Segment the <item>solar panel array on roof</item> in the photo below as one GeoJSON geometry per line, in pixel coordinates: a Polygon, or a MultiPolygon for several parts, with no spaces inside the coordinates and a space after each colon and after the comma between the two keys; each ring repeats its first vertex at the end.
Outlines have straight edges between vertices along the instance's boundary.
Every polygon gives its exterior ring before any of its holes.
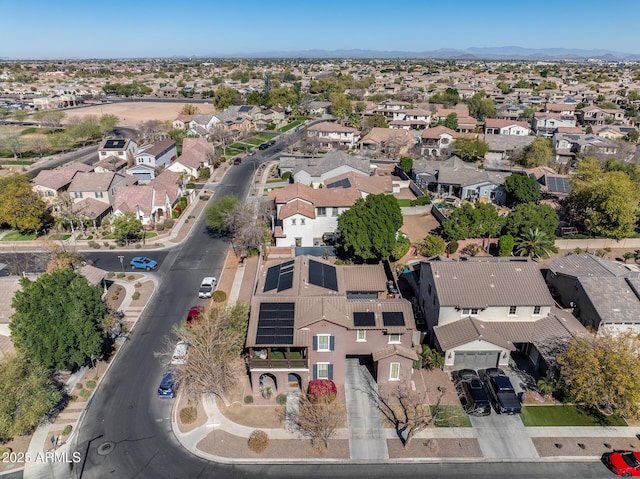
{"type": "Polygon", "coordinates": [[[104,148],[110,148],[119,149],[124,148],[125,144],[126,144],[126,140],[122,139],[110,139],[105,142],[104,148]]]}
{"type": "Polygon", "coordinates": [[[404,316],[402,312],[383,312],[382,314],[383,318],[383,322],[384,326],[388,327],[395,326],[405,326],[404,316]]]}
{"type": "Polygon", "coordinates": [[[546,177],[547,190],[550,192],[569,194],[571,191],[571,186],[568,178],[551,176],[546,177]]]}
{"type": "Polygon", "coordinates": [[[356,327],[360,327],[375,326],[375,316],[373,312],[353,312],[354,326],[356,327]]]}
{"type": "Polygon", "coordinates": [[[291,288],[293,284],[293,266],[294,260],[268,268],[264,286],[263,288],[263,292],[271,291],[276,289],[280,292],[291,288]]]}
{"type": "Polygon", "coordinates": [[[326,188],[347,188],[351,187],[351,184],[348,178],[344,178],[344,179],[334,182],[330,183],[326,185],[326,188]]]}
{"type": "Polygon", "coordinates": [[[288,345],[293,344],[295,303],[260,303],[256,339],[256,344],[261,344],[288,345]]]}
{"type": "Polygon", "coordinates": [[[331,265],[327,265],[310,259],[309,264],[309,269],[308,282],[311,284],[335,291],[338,291],[336,268],[331,265]]]}

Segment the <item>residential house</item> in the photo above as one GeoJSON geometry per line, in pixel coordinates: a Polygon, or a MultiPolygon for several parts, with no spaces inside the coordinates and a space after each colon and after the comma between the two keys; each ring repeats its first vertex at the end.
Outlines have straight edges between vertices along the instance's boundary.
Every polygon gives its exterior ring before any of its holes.
{"type": "Polygon", "coordinates": [[[547,112],[558,114],[562,116],[575,116],[576,107],[576,103],[547,103],[544,108],[544,111],[547,112]]]}
{"type": "Polygon", "coordinates": [[[429,127],[431,120],[431,111],[417,108],[404,108],[406,109],[393,110],[393,119],[387,123],[390,129],[418,130],[422,130],[429,127]]]}
{"type": "Polygon", "coordinates": [[[185,115],[181,114],[173,121],[172,125],[173,129],[180,130],[185,130],[189,128],[190,124],[193,119],[194,115],[185,115]]]}
{"type": "Polygon", "coordinates": [[[322,116],[330,113],[332,104],[327,101],[312,101],[308,103],[301,105],[301,110],[307,114],[315,116],[322,116]]]}
{"type": "Polygon", "coordinates": [[[474,133],[477,128],[477,121],[475,118],[468,116],[459,116],[457,119],[457,125],[456,132],[461,133],[474,133]]]}
{"type": "Polygon", "coordinates": [[[115,189],[119,186],[124,186],[126,182],[125,176],[119,173],[111,172],[100,173],[92,172],[78,172],[73,178],[67,190],[74,202],[73,209],[75,215],[84,219],[93,221],[94,227],[98,226],[103,218],[111,212],[115,194],[115,189]]]}
{"type": "Polygon", "coordinates": [[[328,179],[347,172],[353,172],[360,175],[369,176],[372,172],[369,158],[361,158],[353,156],[341,151],[333,150],[322,156],[301,158],[284,156],[280,158],[280,173],[283,174],[289,171],[296,183],[301,183],[317,188],[325,183],[328,179]]]}
{"type": "Polygon", "coordinates": [[[537,263],[520,259],[502,260],[479,260],[470,257],[467,261],[434,261],[421,263],[418,301],[426,319],[429,342],[444,354],[446,370],[454,370],[466,368],[475,369],[508,366],[511,352],[517,351],[526,357],[537,370],[544,374],[552,365],[559,350],[574,336],[584,334],[585,330],[573,316],[554,306],[554,301],[545,283],[537,263]]]}
{"type": "Polygon", "coordinates": [[[364,364],[378,386],[403,382],[408,384],[411,379],[413,362],[418,359],[414,344],[415,324],[411,302],[387,294],[386,275],[383,265],[366,265],[336,266],[321,259],[307,256],[300,256],[284,262],[267,264],[259,274],[255,295],[252,299],[246,344],[249,369],[253,394],[265,394],[268,387],[271,394],[298,393],[307,389],[310,380],[327,378],[343,388],[347,369],[364,364]]]}
{"type": "Polygon", "coordinates": [[[207,137],[214,129],[217,124],[221,121],[216,115],[208,114],[195,114],[189,124],[188,130],[189,134],[201,137],[207,137]]]}
{"type": "Polygon", "coordinates": [[[451,151],[453,142],[457,135],[455,131],[443,126],[438,126],[426,129],[421,133],[420,142],[421,154],[434,157],[440,157],[451,151]]]}
{"type": "Polygon", "coordinates": [[[442,120],[443,121],[451,114],[455,114],[459,120],[461,118],[466,118],[470,117],[469,109],[467,104],[463,103],[459,103],[453,108],[439,108],[432,116],[431,120],[433,125],[435,125],[442,120]]]}
{"type": "Polygon", "coordinates": [[[597,155],[615,156],[617,152],[618,146],[615,141],[592,134],[576,134],[556,133],[553,137],[553,143],[556,150],[556,161],[559,163],[565,163],[573,161],[576,156],[597,155]]]}
{"type": "Polygon", "coordinates": [[[155,168],[162,167],[166,167],[177,158],[177,154],[176,141],[169,139],[164,139],[139,147],[135,160],[136,165],[143,165],[155,168]]]}
{"type": "Polygon", "coordinates": [[[519,121],[514,121],[508,120],[487,118],[485,121],[485,134],[490,135],[513,135],[524,136],[529,135],[532,133],[528,123],[519,121]]]}
{"type": "Polygon", "coordinates": [[[360,140],[359,145],[361,153],[365,155],[382,156],[386,156],[396,158],[407,155],[412,148],[416,145],[416,136],[406,130],[400,129],[383,128],[373,127],[369,133],[360,140]]]}
{"type": "Polygon", "coordinates": [[[204,138],[183,138],[182,154],[166,168],[177,173],[183,172],[188,176],[196,179],[199,175],[198,170],[203,167],[210,167],[211,158],[213,154],[213,145],[204,138]]]}
{"type": "Polygon", "coordinates": [[[268,126],[273,125],[275,130],[282,127],[287,123],[285,116],[285,112],[283,108],[274,108],[257,111],[253,116],[253,125],[256,130],[264,130],[268,129],[268,126]]]}
{"type": "Polygon", "coordinates": [[[41,170],[35,178],[31,181],[33,191],[37,193],[47,204],[51,205],[62,193],[66,192],[74,177],[79,172],[89,172],[93,170],[93,167],[82,163],[71,162],[57,169],[41,170]]]}
{"type": "Polygon", "coordinates": [[[638,131],[632,126],[623,125],[615,124],[609,125],[600,125],[592,126],[591,129],[592,133],[598,136],[612,140],[619,140],[627,138],[629,133],[633,131],[638,131]]]}
{"type": "Polygon", "coordinates": [[[537,168],[526,169],[525,172],[528,176],[536,180],[539,186],[541,194],[543,198],[549,198],[562,199],[568,197],[571,192],[571,183],[568,175],[563,175],[559,174],[553,169],[546,166],[535,167],[537,168]]]}
{"type": "Polygon", "coordinates": [[[412,172],[414,182],[420,187],[428,190],[439,196],[454,196],[463,200],[490,202],[503,205],[506,201],[506,194],[504,190],[504,178],[511,173],[491,171],[478,168],[475,164],[465,162],[455,155],[444,161],[421,159],[414,161],[412,172]]]}
{"type": "Polygon", "coordinates": [[[100,173],[109,172],[123,172],[126,168],[128,164],[128,160],[114,155],[111,155],[99,160],[98,162],[93,165],[93,171],[100,173]]]}
{"type": "Polygon", "coordinates": [[[317,140],[320,148],[325,149],[351,149],[356,145],[360,137],[360,133],[357,129],[328,121],[315,124],[307,128],[308,138],[317,140]]]}
{"type": "Polygon", "coordinates": [[[180,174],[167,169],[145,185],[121,186],[117,187],[115,191],[113,214],[118,215],[126,213],[133,213],[139,218],[144,226],[152,227],[159,223],[163,223],[166,218],[171,218],[173,208],[181,197],[186,195],[185,183],[180,179],[180,174]]]}
{"type": "Polygon", "coordinates": [[[525,106],[521,104],[513,103],[504,103],[496,107],[497,118],[505,120],[515,121],[519,121],[524,119],[524,114],[525,106]]]}
{"type": "Polygon", "coordinates": [[[537,136],[552,137],[560,127],[569,127],[573,128],[576,127],[576,118],[572,115],[562,115],[554,113],[542,112],[536,112],[533,117],[532,124],[532,128],[537,136]]]}
{"type": "Polygon", "coordinates": [[[379,114],[385,117],[388,121],[392,121],[395,119],[401,119],[397,117],[402,114],[402,110],[409,109],[411,108],[411,104],[407,102],[388,99],[378,103],[376,107],[373,111],[374,114],[379,114]]]}
{"type": "Polygon", "coordinates": [[[155,168],[145,165],[137,165],[127,169],[126,174],[136,179],[138,184],[145,184],[154,179],[155,177],[155,168]]]}
{"type": "Polygon", "coordinates": [[[115,156],[126,161],[133,161],[137,152],[138,145],[134,140],[128,139],[105,139],[100,144],[98,148],[98,156],[100,161],[111,156],[115,156]]]}
{"type": "Polygon", "coordinates": [[[626,121],[623,109],[604,109],[594,105],[591,105],[576,111],[581,124],[585,126],[603,125],[608,122],[613,123],[618,122],[625,123],[626,121]]]}
{"type": "Polygon", "coordinates": [[[564,307],[573,309],[573,313],[584,326],[592,330],[603,331],[623,332],[631,330],[636,334],[640,334],[640,269],[635,265],[629,265],[604,259],[591,254],[576,254],[555,258],[545,263],[545,279],[560,304],[564,307]]]}
{"type": "Polygon", "coordinates": [[[485,168],[499,169],[511,167],[511,160],[516,152],[532,143],[536,137],[531,135],[523,136],[486,134],[480,137],[488,145],[489,150],[485,156],[485,168]]]}

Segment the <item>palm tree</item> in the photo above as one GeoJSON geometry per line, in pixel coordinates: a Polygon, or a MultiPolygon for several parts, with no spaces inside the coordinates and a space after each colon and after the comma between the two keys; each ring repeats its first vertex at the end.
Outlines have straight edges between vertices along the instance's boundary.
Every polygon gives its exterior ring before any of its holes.
{"type": "Polygon", "coordinates": [[[554,239],[549,237],[547,233],[536,228],[535,230],[530,228],[530,229],[516,240],[515,251],[519,256],[527,256],[536,259],[545,259],[549,257],[551,253],[556,251],[554,243],[554,239]]]}

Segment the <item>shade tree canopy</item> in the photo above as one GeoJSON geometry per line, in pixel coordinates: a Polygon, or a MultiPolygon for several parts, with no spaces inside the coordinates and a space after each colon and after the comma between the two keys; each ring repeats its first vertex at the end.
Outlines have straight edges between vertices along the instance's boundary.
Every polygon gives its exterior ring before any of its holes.
{"type": "Polygon", "coordinates": [[[538,201],[541,196],[539,187],[537,181],[533,178],[526,175],[513,174],[506,177],[504,181],[504,189],[506,193],[508,202],[514,205],[538,201]]]}
{"type": "Polygon", "coordinates": [[[448,241],[457,241],[470,238],[495,237],[499,235],[504,225],[504,219],[500,217],[494,205],[486,203],[477,203],[473,205],[469,203],[465,203],[461,207],[456,209],[442,224],[443,234],[448,241]]]}
{"type": "Polygon", "coordinates": [[[523,203],[518,205],[507,215],[505,224],[502,233],[511,235],[514,237],[520,237],[530,229],[538,229],[544,232],[551,237],[555,237],[555,232],[558,227],[559,221],[558,216],[554,208],[547,204],[523,203]]]}

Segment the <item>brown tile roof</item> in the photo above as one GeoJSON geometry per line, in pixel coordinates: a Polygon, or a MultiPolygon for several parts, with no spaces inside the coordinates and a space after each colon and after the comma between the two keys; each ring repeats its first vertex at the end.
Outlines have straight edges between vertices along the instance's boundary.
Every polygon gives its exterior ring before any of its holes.
{"type": "Polygon", "coordinates": [[[554,301],[536,263],[529,261],[455,261],[451,262],[422,262],[421,274],[432,276],[440,305],[461,308],[485,308],[493,306],[536,306],[553,305],[554,301]]]}
{"type": "Polygon", "coordinates": [[[500,347],[515,351],[514,345],[495,332],[489,324],[472,317],[468,317],[442,326],[434,326],[434,333],[441,348],[444,351],[478,340],[483,340],[500,347]]]}
{"type": "MultiPolygon", "coordinates": [[[[344,179],[349,179],[350,184],[359,191],[370,194],[389,194],[393,193],[393,179],[389,176],[368,176],[352,172],[348,172],[328,179],[325,182],[325,186],[344,179]]],[[[389,166],[391,171],[393,171],[394,167],[393,165],[379,165],[379,170],[384,170],[384,167],[389,166]]]]}
{"type": "Polygon", "coordinates": [[[94,172],[78,172],[73,178],[68,190],[70,192],[106,191],[108,191],[116,178],[120,177],[124,178],[123,175],[113,172],[98,173],[94,172]]]}
{"type": "Polygon", "coordinates": [[[365,144],[387,142],[397,142],[401,145],[414,145],[416,140],[413,134],[406,130],[374,127],[365,137],[361,139],[361,143],[365,144]]]}
{"type": "Polygon", "coordinates": [[[393,356],[401,356],[413,360],[417,360],[418,358],[416,351],[402,346],[400,345],[395,344],[389,345],[377,350],[372,353],[373,361],[376,362],[382,359],[393,356]]]}
{"type": "Polygon", "coordinates": [[[79,202],[75,203],[72,208],[73,212],[77,214],[81,214],[89,218],[95,219],[101,216],[106,211],[112,207],[108,202],[103,201],[93,198],[85,198],[79,202]]]}
{"type": "Polygon", "coordinates": [[[57,190],[69,184],[77,172],[89,172],[93,170],[92,166],[81,163],[74,162],[66,165],[60,169],[43,170],[32,180],[33,184],[57,190]]]}
{"type": "Polygon", "coordinates": [[[309,131],[327,132],[350,133],[357,133],[356,129],[352,127],[343,126],[333,122],[326,121],[313,125],[308,128],[309,131]]]}
{"type": "Polygon", "coordinates": [[[140,148],[138,152],[138,156],[143,154],[146,155],[156,156],[161,154],[170,149],[176,146],[176,142],[171,139],[165,139],[154,142],[150,146],[146,145],[140,148]],[[149,148],[142,149],[146,147],[149,148]]]}
{"type": "Polygon", "coordinates": [[[443,134],[447,134],[455,138],[457,137],[458,133],[444,126],[437,126],[433,128],[428,128],[423,131],[420,138],[427,139],[439,139],[443,134]]]}
{"type": "Polygon", "coordinates": [[[486,128],[503,128],[511,126],[519,126],[526,129],[530,129],[530,125],[526,122],[522,121],[514,121],[503,119],[497,119],[487,118],[485,121],[486,128]]]}
{"type": "Polygon", "coordinates": [[[368,265],[353,265],[342,269],[345,281],[345,291],[375,291],[382,292],[386,291],[386,275],[383,269],[377,268],[373,268],[368,265]]]}
{"type": "Polygon", "coordinates": [[[288,218],[294,215],[299,214],[312,219],[316,217],[315,213],[315,209],[314,205],[307,202],[299,199],[295,199],[283,205],[278,213],[278,218],[281,219],[288,218]]]}
{"type": "Polygon", "coordinates": [[[136,213],[140,211],[146,216],[151,215],[154,192],[153,194],[153,187],[149,184],[144,185],[122,186],[116,188],[114,202],[114,211],[136,213]]]}
{"type": "Polygon", "coordinates": [[[206,138],[184,138],[183,143],[182,154],[175,161],[191,168],[199,168],[202,163],[206,163],[208,153],[213,152],[213,145],[207,141],[206,138]]]}
{"type": "Polygon", "coordinates": [[[296,183],[273,191],[269,194],[269,198],[274,200],[278,204],[285,204],[300,199],[313,205],[313,207],[348,207],[353,205],[357,199],[361,198],[361,194],[354,188],[321,188],[315,189],[307,185],[300,183],[296,183]]]}

